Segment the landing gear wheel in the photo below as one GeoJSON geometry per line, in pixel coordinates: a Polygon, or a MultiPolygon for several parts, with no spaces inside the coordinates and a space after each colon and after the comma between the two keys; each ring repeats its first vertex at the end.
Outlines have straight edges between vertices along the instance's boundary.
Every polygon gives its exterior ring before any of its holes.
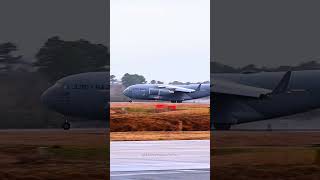
{"type": "Polygon", "coordinates": [[[66,121],[63,125],[63,129],[65,130],[69,130],[71,128],[71,124],[70,123],[66,121]]]}
{"type": "Polygon", "coordinates": [[[182,103],[182,101],[177,101],[177,103],[182,103]]]}
{"type": "Polygon", "coordinates": [[[130,103],[132,103],[132,100],[129,100],[130,103]]]}
{"type": "Polygon", "coordinates": [[[171,100],[171,103],[176,103],[178,101],[171,100]]]}

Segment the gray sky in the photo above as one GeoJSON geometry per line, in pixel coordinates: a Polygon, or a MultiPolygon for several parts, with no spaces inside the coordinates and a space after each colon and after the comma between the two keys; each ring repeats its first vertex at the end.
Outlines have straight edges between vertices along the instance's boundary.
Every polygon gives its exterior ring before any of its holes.
{"type": "Polygon", "coordinates": [[[214,59],[226,64],[236,66],[243,66],[249,64],[255,64],[259,66],[266,66],[273,67],[281,65],[296,65],[304,61],[312,59],[311,57],[320,57],[320,13],[319,9],[320,5],[320,1],[314,0],[266,0],[262,1],[252,0],[215,0],[212,10],[213,16],[212,20],[213,26],[213,44],[212,48],[214,59]]]}
{"type": "Polygon", "coordinates": [[[144,75],[148,81],[153,79],[168,82],[175,80],[194,82],[210,80],[210,0],[111,0],[111,35],[111,74],[115,74],[119,80],[125,73],[144,75]]]}
{"type": "Polygon", "coordinates": [[[1,24],[0,31],[0,43],[8,41],[16,43],[22,51],[20,53],[32,60],[34,55],[49,37],[58,36],[65,40],[77,40],[81,38],[96,43],[108,44],[109,39],[108,14],[109,9],[107,6],[109,0],[29,0],[25,1],[21,0],[5,0],[0,2],[0,20],[1,24]]]}

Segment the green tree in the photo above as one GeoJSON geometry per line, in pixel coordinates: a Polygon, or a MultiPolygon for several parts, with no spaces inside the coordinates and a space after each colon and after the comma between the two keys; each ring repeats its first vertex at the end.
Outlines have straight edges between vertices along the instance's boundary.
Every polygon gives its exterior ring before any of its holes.
{"type": "Polygon", "coordinates": [[[184,83],[179,81],[172,81],[174,82],[170,82],[169,84],[176,85],[184,85],[184,83]]]}
{"type": "Polygon", "coordinates": [[[99,44],[94,44],[82,39],[77,41],[66,41],[62,40],[58,37],[53,37],[48,39],[44,45],[39,51],[36,55],[37,60],[34,64],[34,66],[37,66],[39,71],[45,74],[50,81],[55,81],[59,79],[68,75],[80,73],[84,72],[97,71],[105,71],[109,64],[109,56],[108,49],[106,46],[99,44]]]}
{"type": "Polygon", "coordinates": [[[136,74],[130,74],[126,73],[122,78],[121,80],[122,84],[126,87],[136,84],[141,84],[146,83],[146,80],[144,76],[136,74]]]}
{"type": "Polygon", "coordinates": [[[1,66],[0,69],[5,70],[9,70],[11,69],[13,64],[17,64],[21,60],[22,56],[16,56],[12,55],[13,53],[14,52],[18,50],[17,46],[14,44],[10,42],[8,42],[0,44],[0,62],[1,66]]]}
{"type": "Polygon", "coordinates": [[[117,82],[116,76],[114,75],[110,75],[110,83],[113,84],[116,82],[117,82]]]}
{"type": "Polygon", "coordinates": [[[242,67],[241,70],[242,73],[246,73],[259,72],[259,68],[255,67],[257,66],[253,64],[249,64],[249,65],[242,67]]]}

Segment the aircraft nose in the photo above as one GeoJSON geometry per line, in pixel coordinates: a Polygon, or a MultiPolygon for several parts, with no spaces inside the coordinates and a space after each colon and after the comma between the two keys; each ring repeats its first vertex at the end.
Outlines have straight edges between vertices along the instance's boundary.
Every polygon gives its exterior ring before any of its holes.
{"type": "Polygon", "coordinates": [[[52,106],[51,105],[51,99],[50,101],[52,93],[52,88],[53,87],[49,88],[44,92],[42,94],[40,98],[41,99],[41,103],[47,106],[48,107],[52,106]]]}
{"type": "Polygon", "coordinates": [[[130,87],[126,88],[123,92],[124,95],[128,97],[130,96],[130,88],[128,88],[130,87]]]}
{"type": "Polygon", "coordinates": [[[47,105],[48,101],[48,97],[47,92],[49,90],[45,90],[47,91],[43,92],[40,99],[41,99],[41,103],[45,105],[47,105]]]}

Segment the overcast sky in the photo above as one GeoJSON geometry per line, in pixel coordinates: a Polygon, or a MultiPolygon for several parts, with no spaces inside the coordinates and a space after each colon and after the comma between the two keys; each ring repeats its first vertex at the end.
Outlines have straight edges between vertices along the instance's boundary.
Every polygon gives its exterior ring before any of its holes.
{"type": "Polygon", "coordinates": [[[320,1],[314,0],[266,0],[262,1],[252,0],[215,0],[212,10],[213,16],[212,20],[213,26],[213,53],[214,59],[226,64],[236,66],[243,66],[249,64],[255,64],[259,66],[266,66],[273,67],[281,65],[296,65],[304,61],[310,60],[314,57],[320,57],[320,1]]]}
{"type": "Polygon", "coordinates": [[[111,0],[111,35],[111,74],[116,75],[119,80],[125,73],[144,75],[148,81],[153,79],[168,82],[175,80],[187,82],[194,82],[210,80],[210,0],[115,0],[111,0]]]}
{"type": "Polygon", "coordinates": [[[15,43],[18,45],[21,51],[19,53],[23,54],[26,58],[32,60],[34,55],[50,36],[59,36],[65,40],[77,40],[81,38],[96,43],[101,43],[107,45],[109,41],[108,37],[109,35],[108,19],[109,10],[107,0],[26,0],[4,0],[0,2],[0,43],[8,41],[15,43]]]}

